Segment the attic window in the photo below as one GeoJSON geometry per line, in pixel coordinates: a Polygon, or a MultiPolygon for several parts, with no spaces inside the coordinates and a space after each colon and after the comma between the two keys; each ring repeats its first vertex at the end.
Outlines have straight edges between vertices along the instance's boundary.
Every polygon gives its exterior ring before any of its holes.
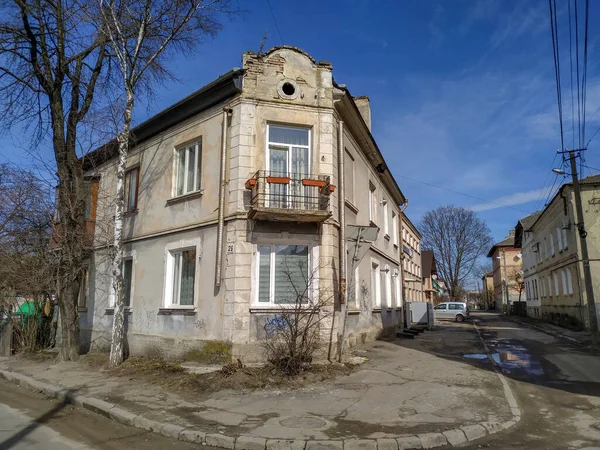
{"type": "Polygon", "coordinates": [[[288,100],[295,100],[299,94],[299,90],[298,86],[294,80],[284,79],[278,83],[277,88],[277,92],[280,98],[288,100]]]}
{"type": "Polygon", "coordinates": [[[291,83],[289,82],[285,82],[282,87],[282,90],[285,95],[290,96],[294,95],[294,94],[296,90],[295,86],[291,83]]]}

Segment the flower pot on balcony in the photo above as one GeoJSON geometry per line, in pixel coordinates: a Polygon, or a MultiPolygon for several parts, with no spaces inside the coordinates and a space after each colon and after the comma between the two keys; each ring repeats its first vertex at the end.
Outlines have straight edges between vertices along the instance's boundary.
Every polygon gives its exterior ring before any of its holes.
{"type": "Polygon", "coordinates": [[[250,178],[252,179],[248,179],[245,184],[245,188],[249,190],[253,189],[256,185],[257,183],[257,179],[255,178],[250,178]]]}
{"type": "Polygon", "coordinates": [[[302,179],[302,185],[305,186],[315,186],[321,188],[322,188],[326,185],[325,181],[321,180],[313,179],[302,179]]]}
{"type": "Polygon", "coordinates": [[[266,177],[266,179],[269,184],[289,184],[290,182],[290,177],[283,177],[270,176],[266,177]]]}

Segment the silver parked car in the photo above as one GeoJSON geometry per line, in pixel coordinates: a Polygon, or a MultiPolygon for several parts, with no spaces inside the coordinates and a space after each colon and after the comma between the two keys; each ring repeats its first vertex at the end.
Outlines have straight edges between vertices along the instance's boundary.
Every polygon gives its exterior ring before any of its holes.
{"type": "Polygon", "coordinates": [[[469,312],[466,303],[462,302],[445,302],[441,303],[434,308],[434,316],[436,320],[455,320],[458,322],[463,322],[465,318],[469,317],[469,312]]]}

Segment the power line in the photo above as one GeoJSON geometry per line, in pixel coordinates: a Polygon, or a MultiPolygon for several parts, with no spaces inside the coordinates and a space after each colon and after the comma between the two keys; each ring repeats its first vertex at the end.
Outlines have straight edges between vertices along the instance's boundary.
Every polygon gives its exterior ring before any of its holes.
{"type": "Polygon", "coordinates": [[[522,212],[529,215],[529,212],[509,205],[505,205],[500,203],[471,195],[436,185],[419,180],[408,177],[403,175],[398,175],[402,178],[425,185],[460,195],[474,199],[479,201],[496,205],[501,207],[513,209],[517,211],[522,212]]]}
{"type": "MultiPolygon", "coordinates": [[[[555,152],[554,157],[550,166],[550,168],[549,173],[550,177],[547,176],[544,181],[543,186],[546,186],[549,180],[550,180],[553,173],[552,170],[554,167],[554,163],[558,155],[558,152],[555,152]]],[[[543,188],[536,202],[537,208],[535,209],[539,209],[540,203],[544,198],[544,195],[545,189],[543,188]]],[[[543,203],[540,205],[543,206],[543,203]]]]}
{"type": "Polygon", "coordinates": [[[575,130],[574,107],[574,100],[573,77],[573,67],[572,44],[572,31],[571,4],[571,0],[568,0],[569,31],[569,49],[570,71],[570,81],[571,103],[571,111],[572,115],[571,119],[572,127],[572,147],[575,148],[575,130]]]}
{"type": "Polygon", "coordinates": [[[273,19],[275,26],[277,32],[279,37],[280,42],[283,46],[284,43],[276,18],[271,5],[270,0],[266,0],[267,4],[273,19]]]}
{"type": "Polygon", "coordinates": [[[589,168],[587,169],[593,170],[595,171],[600,172],[600,169],[588,166],[589,165],[584,165],[584,167],[589,168]]]}
{"type": "Polygon", "coordinates": [[[549,0],[551,33],[552,38],[556,85],[558,108],[559,121],[560,125],[561,145],[561,149],[564,149],[564,136],[563,125],[562,102],[560,71],[559,41],[556,14],[556,0],[549,0]]]}
{"type": "Polygon", "coordinates": [[[582,137],[581,142],[582,144],[585,140],[586,110],[585,105],[586,105],[587,83],[587,73],[588,41],[589,7],[589,0],[586,0],[585,11],[585,17],[584,40],[584,60],[583,64],[582,87],[582,112],[583,118],[582,125],[582,137]]]}
{"type": "Polygon", "coordinates": [[[577,0],[574,0],[575,20],[575,30],[576,52],[576,65],[577,87],[578,121],[578,144],[580,148],[582,147],[581,132],[581,119],[580,88],[579,65],[579,36],[578,19],[578,15],[577,0]]]}

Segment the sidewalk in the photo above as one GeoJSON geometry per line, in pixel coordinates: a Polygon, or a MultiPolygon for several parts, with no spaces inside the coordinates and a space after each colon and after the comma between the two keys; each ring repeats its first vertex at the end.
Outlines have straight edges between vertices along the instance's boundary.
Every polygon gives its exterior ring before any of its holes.
{"type": "MultiPolygon", "coordinates": [[[[520,418],[512,414],[497,375],[493,370],[459,359],[463,353],[481,352],[482,347],[472,325],[456,325],[423,334],[413,341],[375,342],[357,353],[369,359],[353,373],[335,380],[292,390],[265,389],[237,391],[227,390],[209,394],[194,394],[172,391],[150,383],[131,378],[114,376],[105,370],[93,370],[83,362],[56,364],[17,358],[0,358],[0,376],[39,390],[40,385],[17,376],[21,374],[42,382],[42,386],[51,385],[70,390],[74,402],[125,423],[158,432],[167,436],[218,447],[248,450],[272,450],[288,448],[296,450],[322,448],[351,450],[366,449],[392,450],[410,448],[430,448],[449,444],[458,445],[514,425],[520,418]]],[[[50,389],[46,389],[47,394],[64,395],[50,389]]]]}
{"type": "Polygon", "coordinates": [[[560,337],[585,346],[592,346],[592,341],[591,334],[587,331],[576,331],[556,325],[531,318],[518,316],[503,316],[510,320],[518,321],[526,325],[534,328],[545,333],[550,334],[556,337],[560,337]]]}

